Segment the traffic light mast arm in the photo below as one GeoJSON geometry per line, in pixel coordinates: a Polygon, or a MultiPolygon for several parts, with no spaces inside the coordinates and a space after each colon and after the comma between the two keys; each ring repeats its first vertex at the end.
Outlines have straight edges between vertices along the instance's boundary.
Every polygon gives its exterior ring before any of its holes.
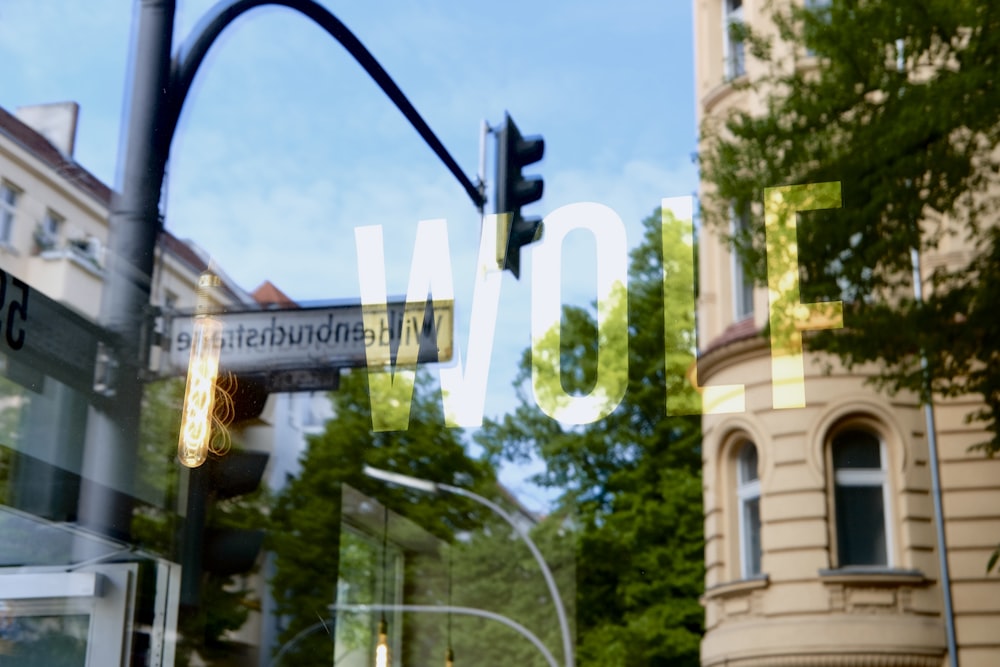
{"type": "Polygon", "coordinates": [[[192,36],[185,41],[172,61],[167,126],[167,132],[163,133],[167,145],[163,147],[165,158],[185,99],[197,70],[214,41],[231,22],[244,13],[259,6],[270,5],[282,6],[295,10],[309,18],[339,42],[373,79],[461,184],[476,207],[482,211],[486,198],[458,164],[401,90],[371,53],[351,31],[327,9],[313,0],[236,0],[218,4],[197,26],[192,36]]]}

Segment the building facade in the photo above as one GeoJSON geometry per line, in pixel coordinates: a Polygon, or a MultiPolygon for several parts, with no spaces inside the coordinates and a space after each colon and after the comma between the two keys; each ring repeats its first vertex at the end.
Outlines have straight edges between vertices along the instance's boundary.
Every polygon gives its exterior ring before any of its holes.
{"type": "MultiPolygon", "coordinates": [[[[973,398],[937,399],[934,406],[946,544],[937,543],[932,492],[928,421],[916,395],[880,393],[866,383],[877,368],[847,370],[832,358],[805,349],[805,408],[775,409],[773,396],[771,347],[763,332],[768,323],[767,289],[754,286],[721,229],[701,229],[698,381],[703,385],[743,386],[746,407],[703,416],[706,588],[706,632],[702,645],[703,666],[890,666],[937,667],[948,663],[943,580],[938,556],[944,548],[949,569],[958,664],[968,667],[994,665],[1000,660],[997,620],[1000,613],[1000,580],[987,574],[986,565],[1000,535],[1000,463],[968,448],[986,438],[966,417],[978,407],[973,398]]],[[[734,110],[762,113],[762,101],[736,84],[760,74],[767,63],[755,62],[729,25],[741,21],[772,35],[767,3],[760,0],[694,0],[698,122],[717,120],[734,110]]],[[[969,250],[954,243],[924,257],[924,268],[962,256],[969,250]]],[[[730,231],[737,231],[746,220],[734,211],[730,231]]]]}
{"type": "MultiPolygon", "coordinates": [[[[175,664],[179,607],[183,605],[181,551],[169,527],[185,515],[183,493],[177,486],[176,442],[143,443],[130,488],[112,489],[113,498],[127,498],[137,517],[121,536],[81,530],[78,519],[81,488],[87,484],[88,414],[99,397],[100,363],[92,357],[101,331],[97,325],[105,283],[112,190],[73,159],[77,106],[70,103],[24,108],[13,114],[0,107],[0,288],[5,316],[11,313],[0,358],[0,609],[0,664],[175,664]]],[[[196,305],[199,275],[210,266],[205,252],[163,230],[157,244],[147,324],[149,347],[147,396],[174,395],[162,390],[171,373],[162,371],[160,341],[169,337],[165,315],[191,313],[196,305]]],[[[270,454],[279,435],[293,450],[303,443],[290,415],[303,411],[287,394],[271,396],[258,418],[232,437],[240,446],[270,454]]],[[[214,309],[251,310],[268,304],[281,294],[272,285],[252,295],[239,288],[215,265],[222,284],[207,293],[214,309]]],[[[269,652],[256,648],[267,638],[256,614],[230,640],[250,648],[243,654],[265,662],[269,652]]],[[[245,584],[263,592],[262,578],[245,584]]]]}

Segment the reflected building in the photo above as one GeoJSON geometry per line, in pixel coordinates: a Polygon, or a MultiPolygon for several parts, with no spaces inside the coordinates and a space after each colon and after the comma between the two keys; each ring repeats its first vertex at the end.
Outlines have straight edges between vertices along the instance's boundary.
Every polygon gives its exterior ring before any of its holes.
{"type": "MultiPolygon", "coordinates": [[[[805,351],[805,408],[774,409],[771,346],[763,333],[768,323],[768,293],[754,283],[719,229],[701,229],[699,316],[699,382],[706,385],[744,385],[745,411],[703,416],[706,589],[703,597],[707,621],[701,660],[703,667],[811,666],[938,667],[948,663],[944,603],[932,497],[927,425],[919,398],[911,394],[886,395],[866,384],[876,368],[847,370],[829,357],[805,351]]],[[[935,400],[946,541],[959,664],[968,667],[995,665],[1000,651],[996,622],[1000,607],[1000,579],[987,575],[986,565],[1000,536],[1000,463],[968,448],[987,437],[965,418],[979,407],[973,397],[935,400]]],[[[744,55],[744,45],[727,30],[730,23],[742,21],[768,31],[765,2],[734,0],[694,0],[697,105],[700,124],[735,110],[762,113],[762,101],[737,85],[765,66],[744,55]]],[[[967,256],[970,249],[953,239],[924,258],[924,269],[967,256]]],[[[730,232],[747,224],[745,212],[733,207],[730,232]]],[[[803,54],[805,66],[819,65],[803,54]]]]}
{"type": "MultiPolygon", "coordinates": [[[[80,489],[86,482],[85,442],[90,404],[100,400],[94,355],[105,274],[111,189],[73,159],[78,106],[71,102],[0,111],[0,287],[5,337],[0,349],[0,557],[0,664],[31,664],[174,664],[179,610],[183,608],[180,542],[172,527],[155,536],[136,527],[136,516],[176,528],[184,519],[183,478],[176,461],[176,441],[163,443],[163,452],[141,453],[131,488],[111,492],[134,509],[133,524],[120,535],[83,530],[78,524],[80,489]]],[[[205,251],[162,230],[159,235],[151,284],[149,380],[160,375],[162,348],[154,343],[169,338],[166,315],[192,313],[200,274],[210,266],[205,251]]],[[[271,393],[256,419],[244,421],[232,437],[241,447],[270,454],[279,438],[288,445],[281,461],[270,476],[279,486],[304,444],[304,434],[313,421],[312,398],[271,393]]],[[[207,295],[216,309],[253,310],[286,298],[268,282],[252,294],[244,291],[213,264],[222,284],[207,295]]],[[[257,613],[228,639],[243,650],[244,665],[267,661],[270,652],[257,648],[269,639],[257,613]]],[[[263,578],[256,575],[245,584],[263,597],[263,578]]]]}

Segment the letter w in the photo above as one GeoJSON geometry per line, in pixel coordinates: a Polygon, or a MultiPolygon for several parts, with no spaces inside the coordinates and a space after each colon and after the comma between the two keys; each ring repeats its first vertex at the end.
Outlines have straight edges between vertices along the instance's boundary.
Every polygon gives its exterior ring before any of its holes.
{"type": "MultiPolygon", "coordinates": [[[[473,299],[468,366],[463,373],[461,356],[453,342],[454,332],[437,332],[439,339],[447,335],[456,350],[456,363],[440,370],[443,402],[447,427],[478,426],[482,422],[488,373],[498,311],[501,273],[488,263],[495,255],[495,234],[487,233],[496,225],[496,216],[487,216],[479,252],[477,276],[473,299]]],[[[454,286],[446,220],[440,219],[419,222],[406,297],[405,317],[423,319],[428,293],[436,303],[450,302],[454,314],[454,286]]],[[[401,340],[394,364],[385,369],[378,368],[381,362],[373,345],[366,348],[373,431],[405,430],[408,426],[419,344],[405,345],[401,340]]],[[[387,296],[382,225],[355,228],[355,233],[359,264],[359,278],[366,329],[374,329],[387,315],[387,296]]]]}

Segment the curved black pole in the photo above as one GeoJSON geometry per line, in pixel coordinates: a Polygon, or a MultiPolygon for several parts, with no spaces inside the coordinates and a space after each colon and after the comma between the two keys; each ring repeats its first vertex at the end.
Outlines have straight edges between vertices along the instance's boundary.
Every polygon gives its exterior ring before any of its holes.
{"type": "Polygon", "coordinates": [[[257,7],[268,5],[283,6],[297,11],[309,18],[340,43],[374,80],[459,181],[477,208],[481,210],[486,202],[484,196],[465,174],[438,138],[389,75],[371,53],[349,29],[327,9],[313,0],[222,0],[209,11],[181,47],[172,62],[167,115],[165,119],[166,155],[183,105],[198,68],[215,40],[230,23],[243,14],[257,7]]]}
{"type": "Polygon", "coordinates": [[[124,540],[129,537],[139,415],[147,351],[144,342],[156,243],[161,228],[160,205],[166,165],[179,115],[197,70],[217,36],[235,19],[253,8],[269,4],[288,7],[307,16],[338,40],[375,80],[463,186],[480,211],[486,199],[465,174],[376,59],[336,17],[313,0],[222,0],[206,15],[192,35],[171,59],[176,0],[134,0],[139,15],[133,42],[133,67],[127,90],[128,107],[119,172],[118,192],[114,195],[109,216],[109,237],[105,281],[99,320],[114,343],[106,367],[117,370],[91,406],[82,458],[82,479],[78,507],[78,523],[124,540]]]}

